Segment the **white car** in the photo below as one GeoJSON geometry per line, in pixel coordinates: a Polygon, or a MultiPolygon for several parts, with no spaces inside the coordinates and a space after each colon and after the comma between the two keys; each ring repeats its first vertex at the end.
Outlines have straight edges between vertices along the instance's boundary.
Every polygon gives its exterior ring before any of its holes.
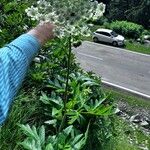
{"type": "Polygon", "coordinates": [[[124,44],[124,42],[125,38],[123,36],[119,35],[113,31],[108,29],[97,29],[93,34],[93,41],[96,42],[100,42],[98,41],[103,42],[104,42],[112,44],[114,46],[123,46],[124,44]]]}

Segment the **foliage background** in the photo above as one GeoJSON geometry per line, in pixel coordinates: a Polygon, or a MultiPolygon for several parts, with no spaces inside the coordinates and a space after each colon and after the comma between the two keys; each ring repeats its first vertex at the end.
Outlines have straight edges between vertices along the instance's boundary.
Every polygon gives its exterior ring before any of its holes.
{"type": "Polygon", "coordinates": [[[149,29],[150,27],[150,15],[149,11],[150,5],[150,1],[148,0],[99,0],[97,1],[105,3],[107,7],[106,6],[106,11],[105,16],[107,16],[111,21],[120,20],[124,20],[137,23],[142,25],[147,29],[149,29]]]}

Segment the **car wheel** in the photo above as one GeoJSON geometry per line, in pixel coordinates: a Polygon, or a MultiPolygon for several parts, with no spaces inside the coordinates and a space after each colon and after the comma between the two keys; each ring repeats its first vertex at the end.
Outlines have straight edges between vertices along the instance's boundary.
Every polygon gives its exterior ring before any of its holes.
{"type": "Polygon", "coordinates": [[[112,44],[114,46],[118,46],[118,44],[115,40],[112,44]]]}
{"type": "Polygon", "coordinates": [[[94,37],[93,40],[94,42],[98,42],[99,41],[97,37],[94,37]]]}

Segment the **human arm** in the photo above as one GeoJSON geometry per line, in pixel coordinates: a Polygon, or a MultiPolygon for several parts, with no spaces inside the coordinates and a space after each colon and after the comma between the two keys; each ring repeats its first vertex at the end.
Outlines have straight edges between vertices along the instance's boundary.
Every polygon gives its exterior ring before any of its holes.
{"type": "Polygon", "coordinates": [[[6,118],[9,110],[9,108],[18,90],[25,76],[28,67],[33,58],[37,53],[40,48],[40,46],[44,44],[48,39],[52,39],[53,37],[53,30],[54,26],[49,23],[46,24],[38,26],[31,30],[27,33],[22,35],[13,41],[11,43],[0,49],[0,124],[2,124],[6,118]]]}

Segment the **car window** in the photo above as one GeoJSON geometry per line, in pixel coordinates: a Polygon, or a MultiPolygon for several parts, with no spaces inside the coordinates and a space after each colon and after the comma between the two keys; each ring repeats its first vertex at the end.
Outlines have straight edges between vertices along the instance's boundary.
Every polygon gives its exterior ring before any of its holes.
{"type": "Polygon", "coordinates": [[[115,37],[119,36],[118,35],[116,32],[112,31],[111,34],[115,37]]]}
{"type": "Polygon", "coordinates": [[[109,36],[112,36],[108,33],[104,32],[103,35],[111,37],[109,36]]]}
{"type": "Polygon", "coordinates": [[[104,32],[100,33],[106,36],[112,36],[110,34],[106,32],[104,32]]]}
{"type": "Polygon", "coordinates": [[[101,31],[96,31],[96,33],[101,34],[107,36],[111,36],[109,33],[101,31]]]}
{"type": "Polygon", "coordinates": [[[96,33],[101,34],[101,32],[100,31],[96,31],[96,33]]]}

